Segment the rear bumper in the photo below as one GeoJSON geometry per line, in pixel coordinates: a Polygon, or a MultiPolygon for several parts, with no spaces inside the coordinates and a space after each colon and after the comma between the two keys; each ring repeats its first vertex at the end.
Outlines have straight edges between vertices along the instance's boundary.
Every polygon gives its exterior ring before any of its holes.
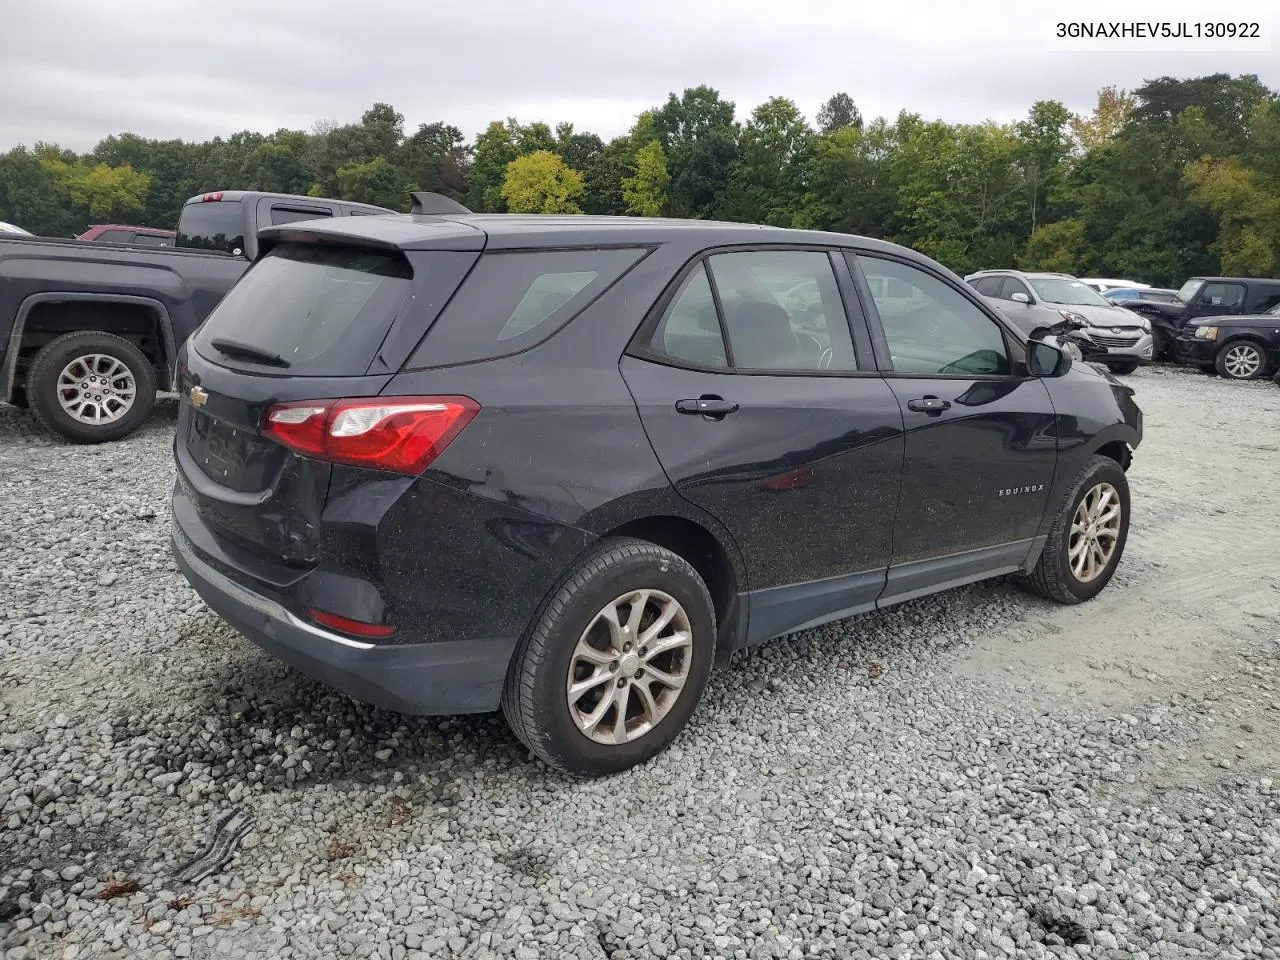
{"type": "Polygon", "coordinates": [[[516,638],[480,639],[410,644],[372,644],[348,638],[305,622],[278,603],[229,578],[202,559],[176,520],[172,532],[173,553],[180,570],[210,607],[266,652],[317,680],[365,702],[406,714],[439,715],[489,712],[498,709],[507,667],[516,643],[516,638]]]}

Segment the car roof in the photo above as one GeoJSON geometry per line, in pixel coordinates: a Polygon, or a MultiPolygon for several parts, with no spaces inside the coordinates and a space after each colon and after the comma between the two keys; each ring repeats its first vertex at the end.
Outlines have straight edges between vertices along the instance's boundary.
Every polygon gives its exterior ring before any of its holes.
{"type": "Polygon", "coordinates": [[[154,234],[168,236],[174,235],[175,231],[169,229],[144,226],[121,224],[91,224],[88,229],[109,230],[125,230],[148,234],[154,234]]]}
{"type": "Polygon", "coordinates": [[[553,246],[565,247],[610,245],[625,246],[657,245],[677,240],[694,241],[702,248],[720,245],[785,244],[858,247],[928,262],[927,258],[903,246],[860,236],[731,222],[619,216],[491,214],[419,215],[401,214],[304,221],[262,229],[261,238],[277,243],[298,232],[407,249],[460,249],[514,249],[553,246]]]}
{"type": "Polygon", "coordinates": [[[250,199],[273,199],[306,203],[335,203],[354,208],[375,211],[384,214],[391,214],[395,212],[385,208],[359,202],[262,191],[244,190],[213,190],[192,196],[185,201],[184,206],[207,202],[203,198],[215,196],[221,201],[228,202],[250,199]]]}
{"type": "Polygon", "coordinates": [[[1196,280],[1207,282],[1224,282],[1269,285],[1280,285],[1280,278],[1265,278],[1196,276],[1189,278],[1189,281],[1196,280]]]}

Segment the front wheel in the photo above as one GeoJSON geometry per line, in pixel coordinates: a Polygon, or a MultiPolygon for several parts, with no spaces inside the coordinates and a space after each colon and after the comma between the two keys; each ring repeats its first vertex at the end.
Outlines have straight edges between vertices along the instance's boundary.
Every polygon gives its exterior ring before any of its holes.
{"type": "Polygon", "coordinates": [[[517,649],[509,669],[501,709],[518,738],[538,757],[555,769],[580,776],[599,776],[620,772],[650,759],[670,745],[689,720],[708,681],[714,656],[716,617],[708,590],[695,569],[677,554],[645,541],[611,538],[592,550],[573,567],[543,605],[517,649]]]}
{"type": "Polygon", "coordinates": [[[135,345],[119,337],[99,331],[81,331],[61,336],[42,347],[34,357],[28,373],[26,387],[31,408],[38,420],[47,428],[77,443],[96,443],[119,439],[133,432],[149,415],[154,405],[156,389],[155,375],[148,360],[135,345]]]}
{"type": "Polygon", "coordinates": [[[1237,341],[1223,346],[1216,356],[1215,366],[1218,374],[1224,378],[1244,380],[1258,379],[1266,375],[1268,366],[1265,352],[1261,345],[1250,341],[1237,341]]]}
{"type": "Polygon", "coordinates": [[[1117,375],[1127,375],[1133,373],[1139,366],[1139,361],[1127,361],[1125,362],[1108,364],[1109,371],[1117,375]]]}
{"type": "Polygon", "coordinates": [[[1129,527],[1130,497],[1126,474],[1117,462],[1107,457],[1093,456],[1078,475],[1064,504],[1052,527],[1036,567],[1023,583],[1035,592],[1061,604],[1075,604],[1091,599],[1101,592],[1112,578],[1123,553],[1129,527]]]}

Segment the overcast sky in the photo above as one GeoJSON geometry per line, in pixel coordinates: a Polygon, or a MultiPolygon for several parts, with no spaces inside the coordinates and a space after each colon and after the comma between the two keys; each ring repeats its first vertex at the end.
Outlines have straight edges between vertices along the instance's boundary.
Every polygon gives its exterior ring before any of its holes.
{"type": "Polygon", "coordinates": [[[1058,20],[1259,20],[1270,37],[1275,0],[1046,0],[875,0],[463,0],[0,0],[0,149],[45,139],[82,152],[110,133],[132,131],[148,137],[202,140],[240,130],[310,129],[320,119],[353,122],[374,101],[389,102],[405,115],[407,129],[436,120],[457,124],[470,139],[491,119],[566,121],[608,137],[626,131],[636,114],[688,86],[707,82],[737,104],[740,119],[768,95],[789,96],[810,118],[831,92],[848,91],[866,116],[895,115],[901,108],[950,121],[1015,120],[1036,99],[1060,99],[1075,111],[1087,111],[1105,83],[1130,88],[1159,75],[1189,76],[1215,72],[1256,73],[1272,88],[1280,88],[1280,49],[1123,51],[1117,43],[1096,51],[1049,49],[1058,20]]]}

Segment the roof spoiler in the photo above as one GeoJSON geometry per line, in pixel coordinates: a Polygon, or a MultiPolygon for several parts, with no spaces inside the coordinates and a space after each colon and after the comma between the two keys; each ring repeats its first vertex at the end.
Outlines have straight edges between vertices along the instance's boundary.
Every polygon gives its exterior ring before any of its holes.
{"type": "Polygon", "coordinates": [[[470,214],[472,211],[450,198],[438,193],[421,191],[411,193],[413,201],[410,213],[414,215],[470,214]]]}

